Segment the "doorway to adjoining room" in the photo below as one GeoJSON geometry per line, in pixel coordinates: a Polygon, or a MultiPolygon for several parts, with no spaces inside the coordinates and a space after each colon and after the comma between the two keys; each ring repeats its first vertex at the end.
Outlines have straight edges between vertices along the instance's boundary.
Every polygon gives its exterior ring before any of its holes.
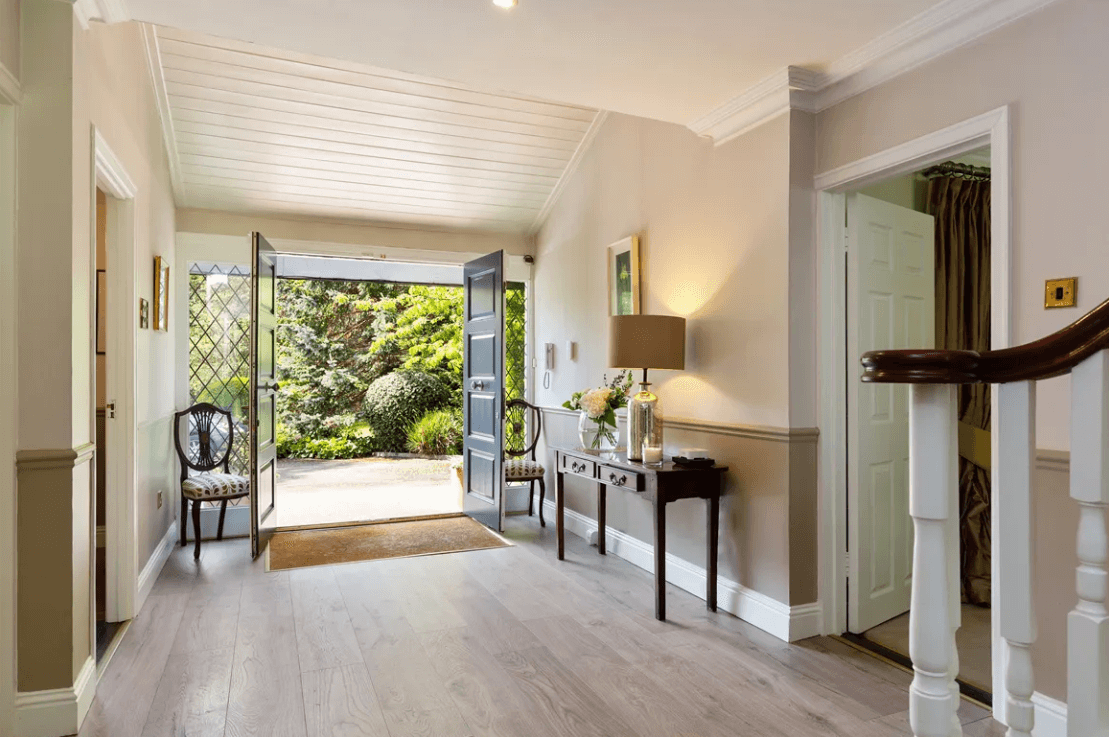
{"type": "MultiPolygon", "coordinates": [[[[870,350],[914,348],[989,350],[991,330],[990,243],[990,151],[986,148],[848,193],[846,218],[848,253],[848,356],[855,358],[870,350]]],[[[849,381],[848,538],[848,630],[853,641],[907,665],[909,656],[909,610],[912,579],[913,529],[908,507],[908,386],[849,381]]],[[[959,388],[959,437],[961,624],[957,634],[961,686],[965,694],[989,703],[993,680],[991,651],[990,420],[990,386],[970,385],[959,388]]]]}

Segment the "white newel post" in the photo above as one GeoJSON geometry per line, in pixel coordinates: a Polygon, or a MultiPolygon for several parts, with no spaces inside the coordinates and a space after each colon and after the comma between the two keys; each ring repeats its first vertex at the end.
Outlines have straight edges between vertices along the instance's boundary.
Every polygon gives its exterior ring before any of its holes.
{"type": "Polygon", "coordinates": [[[910,724],[915,737],[957,737],[962,733],[956,715],[959,702],[957,684],[958,658],[954,635],[958,625],[958,541],[956,524],[958,519],[957,436],[957,386],[913,384],[910,389],[910,510],[915,530],[910,623],[910,653],[915,673],[910,690],[910,724]]]}
{"type": "Polygon", "coordinates": [[[1106,531],[1106,509],[1109,504],[1109,399],[1109,351],[1101,351],[1072,370],[1071,495],[1080,505],[1077,547],[1079,562],[1076,575],[1078,604],[1068,617],[1068,736],[1073,737],[1104,737],[1109,731],[1109,615],[1106,608],[1107,566],[1109,559],[1109,542],[1106,531]]]}
{"type": "Polygon", "coordinates": [[[994,387],[999,392],[998,415],[992,424],[998,434],[999,454],[997,466],[993,470],[993,481],[1005,501],[997,508],[999,539],[994,543],[999,565],[1000,613],[1000,631],[1008,646],[1009,656],[1005,677],[1008,737],[1030,737],[1034,727],[1034,709],[1031,701],[1034,689],[1031,649],[1037,635],[1032,593],[1035,544],[1032,523],[1032,484],[1035,447],[1036,382],[1021,382],[994,387]]]}

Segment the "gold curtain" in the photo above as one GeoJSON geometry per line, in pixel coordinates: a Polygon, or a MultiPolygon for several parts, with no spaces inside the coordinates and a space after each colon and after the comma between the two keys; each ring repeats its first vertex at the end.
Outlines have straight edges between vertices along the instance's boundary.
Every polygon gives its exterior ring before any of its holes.
{"type": "MultiPolygon", "coordinates": [[[[936,254],[936,339],[938,348],[982,351],[990,349],[990,187],[988,170],[947,164],[923,172],[928,179],[928,213],[935,217],[936,254]]],[[[961,456],[959,461],[960,493],[961,578],[963,601],[979,605],[990,605],[991,554],[990,509],[990,472],[961,456]]],[[[988,431],[990,427],[990,387],[986,385],[961,386],[959,414],[962,423],[988,431]]]]}

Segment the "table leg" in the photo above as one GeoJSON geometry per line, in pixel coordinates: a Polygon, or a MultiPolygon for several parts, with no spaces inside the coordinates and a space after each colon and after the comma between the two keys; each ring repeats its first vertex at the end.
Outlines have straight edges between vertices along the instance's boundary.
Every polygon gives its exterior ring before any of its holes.
{"type": "Polygon", "coordinates": [[[707,607],[710,611],[717,612],[718,546],[719,522],[719,495],[714,495],[707,500],[708,504],[707,522],[708,526],[707,535],[707,590],[706,595],[707,607]]]}
{"type": "Polygon", "coordinates": [[[666,533],[666,506],[664,502],[656,502],[654,506],[655,538],[654,545],[655,567],[655,595],[656,619],[664,621],[666,617],[665,591],[666,587],[665,561],[666,533]]]}
{"type": "Polygon", "coordinates": [[[607,486],[602,483],[598,483],[598,508],[597,512],[598,524],[598,531],[597,546],[599,554],[606,555],[606,506],[607,486]]]}
{"type": "Polygon", "coordinates": [[[559,471],[556,475],[556,519],[557,541],[557,553],[559,561],[564,559],[564,474],[559,471]]]}

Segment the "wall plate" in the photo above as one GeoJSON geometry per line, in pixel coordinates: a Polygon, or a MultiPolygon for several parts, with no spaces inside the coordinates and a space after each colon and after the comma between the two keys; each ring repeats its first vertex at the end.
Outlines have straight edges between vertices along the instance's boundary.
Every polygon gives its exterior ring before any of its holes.
{"type": "Polygon", "coordinates": [[[1047,280],[1045,284],[1045,308],[1076,307],[1077,277],[1059,279],[1047,280]]]}

